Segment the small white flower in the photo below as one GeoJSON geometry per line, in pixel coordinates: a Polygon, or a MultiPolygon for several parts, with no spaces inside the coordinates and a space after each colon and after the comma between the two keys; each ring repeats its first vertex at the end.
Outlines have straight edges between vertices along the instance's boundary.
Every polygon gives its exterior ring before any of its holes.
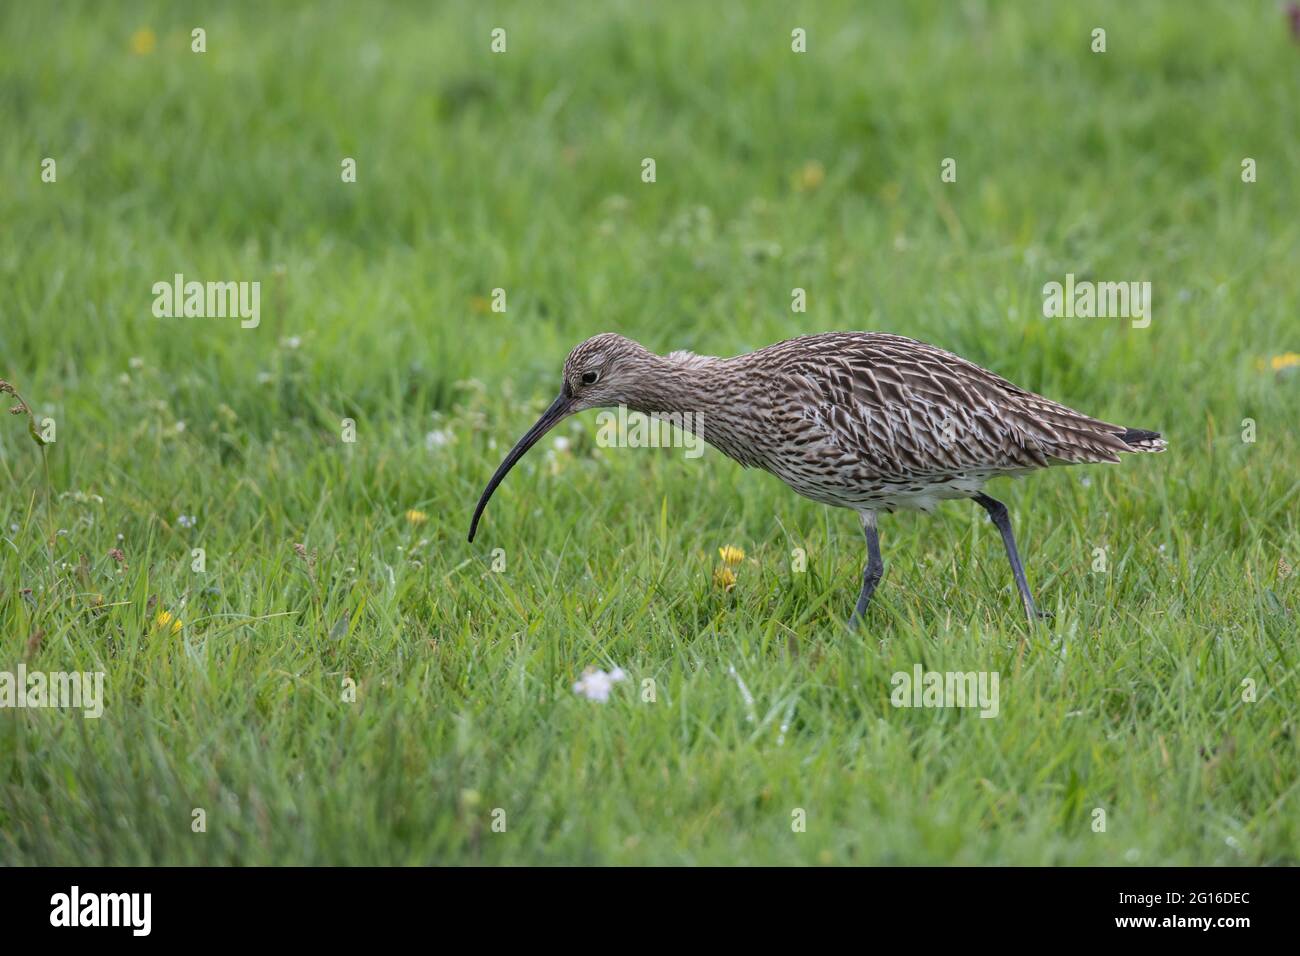
{"type": "Polygon", "coordinates": [[[297,349],[301,344],[301,338],[297,335],[286,337],[281,339],[281,346],[288,349],[297,349]]]}
{"type": "Polygon", "coordinates": [[[265,371],[257,373],[256,380],[257,384],[270,384],[273,380],[273,375],[265,371]]]}
{"type": "Polygon", "coordinates": [[[176,432],[180,433],[186,431],[186,423],[183,421],[176,421],[175,428],[176,432]]]}
{"type": "Polygon", "coordinates": [[[130,368],[137,370],[144,368],[144,360],[140,356],[130,357],[128,363],[130,368]]]}
{"type": "Polygon", "coordinates": [[[568,451],[571,445],[570,439],[563,436],[557,436],[553,441],[553,445],[556,451],[560,452],[564,452],[568,451]]]}
{"type": "Polygon", "coordinates": [[[1084,487],[1090,487],[1092,483],[1090,476],[1083,476],[1080,480],[1081,485],[1084,487]]]}
{"type": "Polygon", "coordinates": [[[444,429],[436,429],[426,433],[425,440],[426,449],[431,451],[449,444],[452,436],[450,430],[444,429]]]}
{"type": "Polygon", "coordinates": [[[626,680],[627,676],[623,669],[616,667],[610,672],[590,668],[583,674],[582,678],[573,685],[574,692],[587,699],[603,703],[607,701],[612,690],[614,684],[626,680]]]}
{"type": "Polygon", "coordinates": [[[196,516],[180,514],[177,519],[177,523],[182,527],[187,528],[191,528],[195,526],[196,522],[196,516]]]}

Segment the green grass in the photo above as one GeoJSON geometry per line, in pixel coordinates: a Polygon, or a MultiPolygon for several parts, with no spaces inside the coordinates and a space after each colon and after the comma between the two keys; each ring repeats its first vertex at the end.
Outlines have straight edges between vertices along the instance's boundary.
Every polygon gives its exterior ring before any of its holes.
{"type": "Polygon", "coordinates": [[[784,4],[410,4],[373,12],[362,5],[6,4],[0,14],[0,370],[58,430],[43,460],[19,418],[0,420],[0,670],[103,670],[108,701],[99,721],[61,710],[0,710],[0,863],[751,863],[1248,864],[1300,862],[1297,643],[1297,532],[1300,378],[1257,366],[1298,344],[1300,132],[1292,117],[1300,56],[1274,0],[1192,4],[819,3],[791,13],[784,4]],[[1008,502],[1047,626],[1026,628],[996,532],[973,504],[881,519],[886,575],[861,633],[845,629],[865,555],[854,515],[823,508],[716,454],[597,448],[591,412],[528,457],[493,499],[475,545],[464,540],[472,505],[502,454],[554,394],[566,350],[596,331],[622,331],[654,349],[733,354],[807,331],[884,329],[936,343],[1092,415],[1166,433],[1169,453],[1052,472],[988,489],[1008,502]],[[1043,319],[1041,287],[1065,276],[1153,282],[1154,320],[1146,330],[1117,319],[1043,319]],[[927,669],[1000,672],[1000,715],[890,706],[890,676],[919,662],[927,669]],[[151,285],[179,272],[194,280],[260,280],[262,321],[153,318],[151,285]],[[570,689],[587,666],[624,667],[630,677],[603,706],[570,689]],[[724,544],[747,551],[730,594],[711,581],[724,544]],[[154,30],[153,52],[132,54],[133,32],[154,30]],[[483,308],[494,287],[507,289],[506,315],[483,308]],[[207,29],[208,53],[189,52],[191,27],[207,29]],[[792,27],[808,30],[809,53],[790,53],[792,27]],[[508,29],[508,53],[487,50],[495,26],[508,29]],[[342,157],[358,159],[358,183],[340,182],[342,157]],[[1106,54],[1089,52],[1092,27],[1108,29],[1106,54]],[[177,634],[154,625],[163,609],[185,622],[177,634]],[[940,183],[942,158],[958,159],[958,182],[940,183]],[[808,289],[808,312],[791,313],[791,288],[808,289]],[[1242,157],[1257,159],[1258,182],[1241,182],[1242,157]],[[57,159],[57,183],[39,180],[45,156],[57,159]],[[657,159],[657,183],[640,182],[645,156],[657,159]]]}

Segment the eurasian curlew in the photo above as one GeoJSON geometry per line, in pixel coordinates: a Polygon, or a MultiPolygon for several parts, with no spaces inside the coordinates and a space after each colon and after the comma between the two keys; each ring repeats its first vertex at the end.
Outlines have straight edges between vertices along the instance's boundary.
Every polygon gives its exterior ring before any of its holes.
{"type": "Polygon", "coordinates": [[[1118,461],[1121,452],[1160,452],[1167,446],[1159,433],[1105,423],[1021,388],[987,370],[942,349],[894,334],[850,332],[806,335],[725,360],[678,351],[660,357],[624,336],[604,332],[577,345],[565,361],[561,394],[508,453],[485,488],[468,530],[471,543],[490,496],[519,459],[561,419],[589,408],[621,406],[650,415],[688,422],[699,436],[741,465],[768,470],[804,497],[859,513],[869,555],[853,616],[860,620],[883,573],[876,514],[903,508],[931,510],[939,500],[968,497],[983,507],[1000,533],[1028,617],[1038,615],[1017,550],[1006,506],[981,491],[990,478],[1020,475],[1055,464],[1118,461]]]}

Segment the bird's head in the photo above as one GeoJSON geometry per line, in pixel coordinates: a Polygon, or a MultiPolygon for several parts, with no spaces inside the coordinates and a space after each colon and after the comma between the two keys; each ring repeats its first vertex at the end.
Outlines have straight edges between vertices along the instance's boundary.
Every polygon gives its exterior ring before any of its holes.
{"type": "Polygon", "coordinates": [[[575,347],[565,360],[560,393],[549,407],[507,454],[487,485],[474,512],[468,537],[472,543],[481,516],[492,494],[514,465],[551,429],[569,415],[591,408],[631,404],[652,385],[654,355],[636,342],[615,333],[602,333],[586,340],[575,347]]]}
{"type": "Polygon", "coordinates": [[[575,347],[566,358],[563,371],[562,396],[567,393],[570,399],[569,414],[591,408],[614,406],[633,402],[640,392],[643,379],[648,375],[653,375],[652,362],[654,355],[636,342],[615,333],[602,333],[586,340],[575,347]]]}

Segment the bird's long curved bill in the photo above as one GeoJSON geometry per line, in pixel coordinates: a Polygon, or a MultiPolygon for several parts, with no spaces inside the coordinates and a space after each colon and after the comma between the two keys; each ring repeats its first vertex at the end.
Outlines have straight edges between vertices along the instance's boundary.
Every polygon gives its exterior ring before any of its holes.
{"type": "Polygon", "coordinates": [[[473,542],[480,518],[492,494],[508,473],[530,448],[538,442],[549,430],[569,413],[571,405],[570,397],[562,392],[538,420],[507,454],[487,485],[478,503],[473,515],[468,535],[468,541],[473,542]]]}

